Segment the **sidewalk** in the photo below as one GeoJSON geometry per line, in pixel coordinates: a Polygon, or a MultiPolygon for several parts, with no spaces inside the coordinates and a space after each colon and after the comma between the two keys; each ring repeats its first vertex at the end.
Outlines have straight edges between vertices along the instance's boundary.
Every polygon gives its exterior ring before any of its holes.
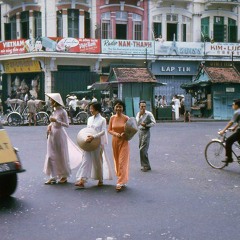
{"type": "MultiPolygon", "coordinates": [[[[191,117],[191,121],[190,122],[222,122],[220,121],[225,122],[230,120],[231,119],[227,120],[214,119],[210,117],[209,118],[199,117],[191,117]]],[[[177,120],[156,120],[157,123],[166,122],[184,122],[184,117],[182,116],[177,120]]],[[[185,122],[188,123],[189,123],[189,122],[185,122]]]]}

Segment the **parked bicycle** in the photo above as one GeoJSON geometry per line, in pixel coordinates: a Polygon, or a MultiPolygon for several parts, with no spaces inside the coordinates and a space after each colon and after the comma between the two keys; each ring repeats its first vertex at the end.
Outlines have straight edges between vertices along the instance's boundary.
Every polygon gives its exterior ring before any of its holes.
{"type": "MultiPolygon", "coordinates": [[[[9,126],[18,126],[26,124],[30,123],[29,122],[28,113],[28,109],[23,100],[17,99],[11,99],[6,102],[10,109],[10,113],[7,116],[7,121],[9,126]]],[[[46,112],[42,111],[38,111],[36,114],[36,124],[39,125],[48,125],[49,123],[49,116],[46,112]]],[[[40,104],[40,102],[39,102],[39,106],[40,104]]],[[[42,101],[40,100],[39,100],[38,101],[42,101]]]]}
{"type": "MultiPolygon", "coordinates": [[[[213,168],[218,169],[222,169],[228,165],[227,163],[221,161],[225,160],[226,156],[225,155],[226,150],[225,148],[227,136],[227,132],[229,132],[230,131],[226,131],[222,136],[220,134],[218,138],[214,139],[211,140],[207,145],[205,149],[205,158],[208,164],[213,168]]],[[[232,147],[233,158],[233,162],[236,162],[240,164],[240,146],[238,142],[235,142],[232,147]]]]}

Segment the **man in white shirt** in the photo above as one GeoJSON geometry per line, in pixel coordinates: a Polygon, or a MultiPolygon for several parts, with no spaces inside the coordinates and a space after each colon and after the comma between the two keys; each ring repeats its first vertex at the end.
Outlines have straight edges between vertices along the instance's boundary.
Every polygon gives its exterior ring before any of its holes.
{"type": "Polygon", "coordinates": [[[152,113],[146,110],[146,101],[142,100],[141,100],[139,104],[140,111],[137,114],[136,118],[137,124],[139,128],[139,145],[140,155],[141,171],[146,172],[152,169],[150,165],[148,156],[148,152],[150,141],[150,128],[156,124],[155,118],[154,117],[152,113]]]}
{"type": "Polygon", "coordinates": [[[77,97],[75,96],[71,96],[67,98],[71,99],[70,100],[69,104],[68,105],[70,109],[69,108],[69,113],[71,121],[71,124],[74,124],[73,119],[73,118],[75,115],[77,107],[77,97]]]}

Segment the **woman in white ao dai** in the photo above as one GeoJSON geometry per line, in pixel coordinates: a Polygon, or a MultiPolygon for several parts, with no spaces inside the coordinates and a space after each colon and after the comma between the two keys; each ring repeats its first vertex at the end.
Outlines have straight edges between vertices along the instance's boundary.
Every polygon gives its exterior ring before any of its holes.
{"type": "Polygon", "coordinates": [[[90,111],[92,116],[88,118],[87,127],[92,128],[96,130],[97,134],[88,136],[86,141],[91,142],[95,138],[100,138],[101,140],[100,146],[96,150],[92,151],[83,151],[82,160],[78,171],[76,175],[76,181],[75,186],[80,188],[84,188],[84,184],[86,183],[89,178],[96,180],[98,180],[98,186],[103,186],[103,179],[108,179],[108,180],[112,179],[111,169],[110,164],[105,151],[104,145],[108,143],[107,136],[106,123],[106,119],[102,117],[100,113],[101,111],[101,104],[97,102],[90,103],[90,111]]]}

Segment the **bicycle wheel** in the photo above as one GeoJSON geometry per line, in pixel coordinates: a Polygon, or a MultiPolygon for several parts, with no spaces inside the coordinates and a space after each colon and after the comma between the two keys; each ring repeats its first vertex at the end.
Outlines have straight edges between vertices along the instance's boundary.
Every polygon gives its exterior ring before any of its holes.
{"type": "Polygon", "coordinates": [[[14,112],[10,113],[7,117],[7,121],[9,126],[17,126],[21,125],[22,121],[22,118],[20,114],[16,112],[14,112]]]}
{"type": "Polygon", "coordinates": [[[86,124],[87,123],[88,115],[86,112],[82,111],[80,112],[76,115],[76,119],[77,123],[82,124],[86,124]]]}
{"type": "Polygon", "coordinates": [[[217,169],[221,169],[225,167],[226,165],[227,164],[221,161],[225,160],[225,147],[222,142],[216,141],[212,140],[214,141],[209,142],[206,147],[205,150],[205,158],[208,164],[213,168],[217,169]]]}
{"type": "Polygon", "coordinates": [[[48,125],[49,123],[49,117],[47,113],[45,112],[38,112],[36,115],[36,119],[37,125],[48,125]]]}

